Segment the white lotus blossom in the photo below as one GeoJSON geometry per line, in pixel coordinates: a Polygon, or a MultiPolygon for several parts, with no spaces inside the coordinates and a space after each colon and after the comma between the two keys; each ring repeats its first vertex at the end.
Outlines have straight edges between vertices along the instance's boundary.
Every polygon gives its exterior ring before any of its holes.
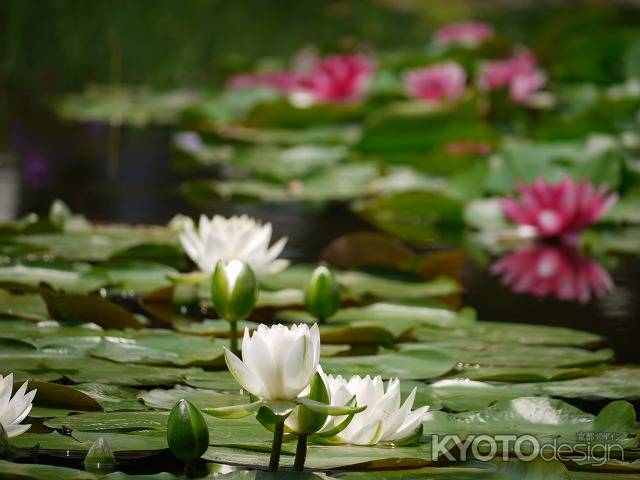
{"type": "MultiPolygon", "coordinates": [[[[355,395],[358,406],[367,406],[365,410],[355,415],[347,427],[337,435],[338,439],[346,443],[358,445],[374,445],[379,442],[391,442],[403,440],[416,432],[429,408],[425,405],[411,412],[417,390],[415,387],[401,406],[400,382],[397,378],[389,381],[385,392],[384,385],[381,377],[377,376],[373,379],[369,376],[362,378],[356,375],[348,381],[341,376],[327,375],[326,383],[331,396],[331,405],[344,405],[355,395]]],[[[346,417],[330,417],[329,421],[336,425],[346,417]]]]}
{"type": "Polygon", "coordinates": [[[225,359],[230,372],[242,387],[255,396],[268,401],[294,401],[298,396],[310,383],[318,367],[320,355],[320,335],[316,323],[310,329],[307,324],[293,325],[289,328],[283,325],[275,325],[270,328],[261,324],[253,334],[249,335],[249,330],[245,328],[242,346],[242,360],[225,348],[225,359]]]}
{"type": "Polygon", "coordinates": [[[272,223],[263,224],[256,220],[245,215],[227,218],[217,215],[210,219],[203,215],[199,219],[198,229],[186,222],[180,238],[181,243],[185,252],[197,265],[201,271],[209,274],[213,272],[218,261],[240,260],[248,264],[258,275],[276,273],[286,268],[290,264],[288,260],[278,258],[287,242],[287,238],[282,238],[269,247],[272,235],[272,223]]]}
{"type": "Polygon", "coordinates": [[[31,424],[20,424],[27,416],[31,410],[33,399],[37,393],[35,389],[26,394],[27,382],[22,385],[15,394],[11,397],[13,386],[13,374],[9,374],[3,378],[0,374],[0,423],[6,432],[9,438],[15,437],[25,432],[30,428],[31,424]]]}

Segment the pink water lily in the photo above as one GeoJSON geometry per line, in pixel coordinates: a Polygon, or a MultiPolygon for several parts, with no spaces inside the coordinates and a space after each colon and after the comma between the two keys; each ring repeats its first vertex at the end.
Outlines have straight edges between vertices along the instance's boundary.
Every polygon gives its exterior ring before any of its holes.
{"type": "Polygon", "coordinates": [[[596,189],[589,181],[577,182],[570,178],[566,178],[558,183],[552,183],[540,178],[531,185],[518,184],[517,188],[520,194],[520,199],[505,198],[500,201],[504,212],[511,220],[518,224],[531,226],[535,228],[537,236],[546,238],[557,237],[563,237],[569,240],[576,237],[581,230],[597,222],[616,202],[619,196],[615,193],[608,194],[605,186],[596,189]]]}
{"type": "Polygon", "coordinates": [[[539,298],[552,297],[562,300],[586,303],[594,296],[598,297],[615,287],[609,273],[595,260],[583,256],[575,249],[566,245],[544,244],[536,244],[510,253],[499,260],[492,267],[492,272],[502,276],[502,284],[509,286],[515,293],[527,293],[539,298]]]}
{"type": "Polygon", "coordinates": [[[405,77],[405,83],[407,92],[411,96],[434,102],[445,100],[456,100],[460,98],[464,91],[466,82],[466,75],[462,67],[458,64],[454,62],[448,62],[427,67],[408,71],[405,77]]]}
{"type": "Polygon", "coordinates": [[[536,92],[544,86],[547,80],[546,74],[537,68],[535,56],[528,49],[519,49],[510,57],[502,60],[486,62],[482,66],[477,82],[479,88],[484,91],[492,91],[504,88],[508,88],[510,98],[517,103],[522,103],[528,100],[532,94],[536,92]]]}
{"type": "Polygon", "coordinates": [[[352,101],[362,98],[373,73],[374,69],[373,62],[363,55],[359,54],[347,55],[339,55],[335,54],[319,59],[313,66],[311,70],[301,75],[296,88],[302,93],[309,95],[314,102],[321,102],[352,101]]]}
{"type": "Polygon", "coordinates": [[[455,23],[444,26],[435,33],[435,42],[441,45],[458,45],[466,47],[472,47],[478,45],[494,36],[495,32],[492,26],[483,22],[468,21],[466,22],[455,23]]]}

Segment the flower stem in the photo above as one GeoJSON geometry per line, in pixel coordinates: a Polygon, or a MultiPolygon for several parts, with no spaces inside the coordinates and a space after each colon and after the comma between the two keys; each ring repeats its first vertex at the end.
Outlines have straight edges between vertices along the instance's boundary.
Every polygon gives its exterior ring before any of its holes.
{"type": "Polygon", "coordinates": [[[306,460],[308,435],[299,435],[297,444],[295,460],[293,468],[294,471],[303,471],[305,462],[306,460]]]}
{"type": "Polygon", "coordinates": [[[275,472],[278,470],[281,452],[283,436],[284,432],[284,422],[280,422],[275,425],[274,435],[270,460],[269,465],[269,472],[275,472]]]}
{"type": "Polygon", "coordinates": [[[192,461],[186,461],[185,464],[185,469],[184,474],[187,479],[191,478],[195,478],[195,463],[192,461]]]}
{"type": "Polygon", "coordinates": [[[233,354],[238,355],[238,335],[237,322],[233,321],[234,322],[230,322],[230,349],[233,354]]]}

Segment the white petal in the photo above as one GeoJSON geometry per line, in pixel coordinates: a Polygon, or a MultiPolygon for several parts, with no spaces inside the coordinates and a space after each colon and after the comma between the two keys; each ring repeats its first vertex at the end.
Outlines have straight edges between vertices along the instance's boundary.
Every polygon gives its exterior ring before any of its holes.
{"type": "Polygon", "coordinates": [[[375,445],[379,441],[381,433],[382,425],[382,421],[376,421],[378,422],[371,423],[365,426],[361,429],[353,434],[349,439],[350,443],[357,445],[375,445]]]}
{"type": "Polygon", "coordinates": [[[10,425],[4,426],[4,428],[9,438],[13,438],[23,433],[29,429],[31,425],[29,424],[26,424],[22,425],[10,425]]]}
{"type": "Polygon", "coordinates": [[[281,394],[282,387],[278,368],[273,358],[272,353],[263,336],[254,334],[250,342],[246,342],[247,348],[244,347],[245,343],[243,339],[243,348],[242,352],[243,362],[254,375],[259,378],[263,388],[262,397],[271,400],[277,400],[282,399],[281,394]]]}
{"type": "Polygon", "coordinates": [[[1,418],[10,400],[13,386],[13,374],[9,374],[0,381],[0,416],[1,418]]]}
{"type": "Polygon", "coordinates": [[[13,422],[15,424],[22,422],[27,416],[30,412],[32,408],[32,402],[38,390],[34,389],[27,394],[16,406],[17,410],[17,415],[13,422]]]}
{"type": "Polygon", "coordinates": [[[264,387],[259,378],[255,376],[239,358],[228,349],[224,348],[225,361],[230,372],[242,387],[251,393],[259,397],[262,397],[264,393],[264,387]]]}
{"type": "Polygon", "coordinates": [[[416,431],[420,425],[426,413],[428,412],[429,408],[428,406],[424,406],[412,412],[406,419],[402,426],[389,438],[384,439],[390,441],[404,438],[410,435],[416,431]]]}
{"type": "Polygon", "coordinates": [[[304,335],[297,337],[291,346],[285,362],[282,366],[282,380],[284,387],[284,399],[294,399],[310,382],[317,368],[317,363],[314,363],[314,355],[312,342],[309,336],[304,335]]]}
{"type": "Polygon", "coordinates": [[[18,390],[11,399],[5,409],[0,418],[0,422],[4,425],[10,424],[15,422],[20,413],[24,410],[25,405],[23,403],[27,386],[27,382],[25,382],[18,390]]]}

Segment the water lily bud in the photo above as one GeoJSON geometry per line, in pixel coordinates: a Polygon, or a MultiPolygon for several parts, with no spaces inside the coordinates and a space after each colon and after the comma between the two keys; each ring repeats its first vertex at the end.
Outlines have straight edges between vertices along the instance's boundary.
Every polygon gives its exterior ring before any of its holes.
{"type": "Polygon", "coordinates": [[[61,199],[56,199],[51,205],[49,212],[49,219],[52,224],[56,227],[62,229],[65,225],[67,221],[71,218],[72,214],[70,209],[61,199]]]}
{"type": "MultiPolygon", "coordinates": [[[[328,415],[324,413],[315,412],[303,405],[299,405],[286,420],[285,425],[299,435],[309,435],[320,431],[327,421],[328,415]]],[[[327,387],[320,373],[316,372],[310,384],[308,394],[305,398],[324,404],[330,404],[331,400],[327,387]]]]}
{"type": "Polygon", "coordinates": [[[207,450],[209,442],[209,434],[207,425],[199,409],[187,400],[181,399],[176,404],[171,411],[169,417],[167,427],[167,439],[169,447],[173,454],[178,458],[185,461],[191,461],[196,460],[202,456],[207,450]]]}
{"type": "Polygon", "coordinates": [[[90,473],[105,475],[114,472],[116,469],[116,462],[114,454],[108,442],[104,437],[99,437],[93,444],[85,457],[84,464],[85,470],[90,473]]]}
{"type": "Polygon", "coordinates": [[[340,293],[338,284],[331,270],[324,266],[319,266],[313,272],[309,281],[305,296],[305,306],[308,312],[320,319],[325,319],[336,313],[340,306],[340,293]]]}
{"type": "Polygon", "coordinates": [[[219,261],[216,266],[212,279],[212,297],[215,309],[222,317],[229,321],[234,322],[247,318],[252,311],[257,301],[258,287],[256,275],[248,264],[238,260],[233,260],[227,263],[219,261]]]}

